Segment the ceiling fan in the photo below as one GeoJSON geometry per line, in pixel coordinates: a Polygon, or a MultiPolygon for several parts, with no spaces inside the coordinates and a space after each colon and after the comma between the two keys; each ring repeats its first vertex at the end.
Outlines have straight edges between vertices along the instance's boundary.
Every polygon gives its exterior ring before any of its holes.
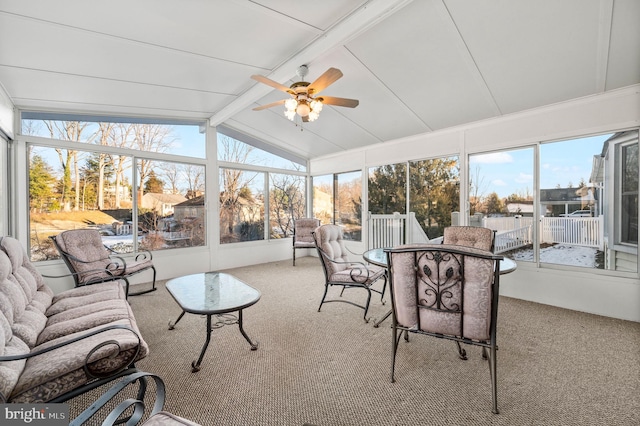
{"type": "Polygon", "coordinates": [[[292,121],[294,120],[296,113],[301,117],[303,122],[314,121],[319,117],[323,104],[345,107],[354,108],[358,106],[359,100],[336,97],[324,96],[316,96],[323,90],[343,76],[342,72],[336,68],[330,68],[312,83],[304,81],[304,77],[308,74],[308,68],[305,64],[298,68],[297,73],[301,81],[295,82],[289,88],[264,76],[260,75],[252,75],[251,78],[255,80],[287,93],[292,97],[254,108],[252,109],[257,111],[280,105],[285,105],[285,115],[292,121]]]}

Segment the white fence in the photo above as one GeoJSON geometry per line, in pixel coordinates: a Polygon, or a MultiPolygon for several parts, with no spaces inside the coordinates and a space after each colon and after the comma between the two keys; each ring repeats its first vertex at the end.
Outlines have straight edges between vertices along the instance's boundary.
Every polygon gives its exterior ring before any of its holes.
{"type": "MultiPolygon", "coordinates": [[[[539,233],[541,243],[560,243],[597,248],[602,251],[604,246],[603,225],[603,217],[578,217],[574,218],[564,217],[541,217],[540,222],[540,229],[539,233]]],[[[533,240],[533,234],[532,230],[533,218],[500,217],[502,218],[483,218],[483,226],[496,230],[495,252],[499,253],[532,244],[533,240]]]]}
{"type": "MultiPolygon", "coordinates": [[[[541,217],[539,224],[540,243],[561,243],[582,246],[593,247],[602,250],[604,246],[603,225],[603,217],[541,217]]],[[[397,213],[384,215],[374,215],[369,213],[368,222],[368,248],[391,247],[411,243],[425,243],[430,241],[428,237],[416,219],[412,211],[407,215],[397,213]]],[[[482,219],[482,226],[492,229],[496,231],[495,252],[500,253],[533,244],[533,217],[491,217],[482,219]]]]}
{"type": "Polygon", "coordinates": [[[557,242],[582,246],[593,247],[602,250],[604,246],[603,241],[603,216],[597,217],[579,217],[575,218],[565,217],[548,217],[542,218],[540,232],[542,242],[557,242]]]}

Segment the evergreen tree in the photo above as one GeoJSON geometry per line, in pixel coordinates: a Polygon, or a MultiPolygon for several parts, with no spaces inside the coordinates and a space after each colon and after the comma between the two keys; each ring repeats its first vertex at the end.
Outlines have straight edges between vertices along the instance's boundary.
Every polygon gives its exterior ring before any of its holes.
{"type": "Polygon", "coordinates": [[[52,187],[55,180],[52,169],[39,155],[32,156],[29,171],[29,185],[30,207],[33,210],[37,210],[42,211],[48,204],[50,200],[54,195],[53,189],[52,187]]]}
{"type": "Polygon", "coordinates": [[[368,184],[369,210],[372,214],[391,214],[395,212],[405,213],[406,207],[406,164],[402,163],[376,167],[369,175],[368,184]]]}
{"type": "Polygon", "coordinates": [[[493,214],[502,214],[504,210],[504,205],[502,201],[496,192],[492,192],[487,198],[486,207],[486,212],[488,215],[493,214]]]}
{"type": "Polygon", "coordinates": [[[149,174],[144,186],[144,193],[163,193],[164,189],[164,182],[156,176],[155,172],[152,170],[149,174]]]}

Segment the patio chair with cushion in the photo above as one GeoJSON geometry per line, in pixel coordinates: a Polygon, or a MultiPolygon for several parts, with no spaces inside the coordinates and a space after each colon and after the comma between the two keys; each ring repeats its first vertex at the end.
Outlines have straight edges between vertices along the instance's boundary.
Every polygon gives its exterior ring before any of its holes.
{"type": "Polygon", "coordinates": [[[300,218],[295,220],[294,221],[293,244],[293,266],[295,266],[296,254],[296,249],[314,249],[315,245],[312,233],[320,224],[320,220],[313,218],[300,218]]]}
{"type": "Polygon", "coordinates": [[[115,252],[104,245],[99,231],[94,229],[80,229],[65,231],[51,238],[65,263],[74,276],[76,287],[119,280],[123,280],[126,284],[126,296],[143,294],[156,290],[156,270],[153,264],[151,252],[145,251],[129,254],[123,254],[115,252]],[[134,293],[129,293],[129,277],[147,270],[153,270],[152,288],[134,293]]]}
{"type": "MultiPolygon", "coordinates": [[[[482,356],[489,361],[493,405],[491,410],[497,414],[497,389],[496,330],[498,310],[500,256],[485,250],[451,245],[430,244],[428,245],[400,246],[396,248],[386,249],[389,267],[393,317],[393,340],[391,381],[395,383],[395,367],[400,337],[404,334],[407,341],[410,333],[452,340],[458,343],[459,358],[467,360],[466,352],[460,348],[460,343],[482,347],[482,356]]],[[[419,367],[413,363],[411,379],[421,381],[419,367]]],[[[450,368],[451,379],[447,383],[455,383],[456,366],[452,364],[450,368]]],[[[430,386],[438,385],[432,382],[430,386]]]]}
{"type": "Polygon", "coordinates": [[[386,269],[375,265],[368,266],[361,262],[353,262],[348,260],[347,250],[344,246],[342,228],[336,225],[322,225],[314,231],[313,236],[325,276],[325,290],[318,310],[319,312],[324,303],[335,302],[344,302],[364,309],[364,321],[369,322],[367,315],[370,303],[372,292],[380,293],[382,304],[387,282],[386,269]],[[345,299],[336,299],[326,300],[328,289],[333,286],[342,286],[341,298],[346,288],[361,288],[366,290],[368,294],[366,303],[361,305],[345,299]],[[384,281],[382,290],[373,289],[372,285],[380,279],[384,281]]]}
{"type": "Polygon", "coordinates": [[[494,251],[495,231],[488,228],[472,226],[449,226],[444,229],[443,244],[457,245],[461,246],[477,248],[484,250],[494,251]]]}

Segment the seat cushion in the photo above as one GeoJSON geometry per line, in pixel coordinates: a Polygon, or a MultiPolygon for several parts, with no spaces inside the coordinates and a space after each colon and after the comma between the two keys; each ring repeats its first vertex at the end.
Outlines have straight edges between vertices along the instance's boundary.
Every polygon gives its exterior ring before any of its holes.
{"type": "Polygon", "coordinates": [[[312,233],[320,224],[319,220],[314,218],[300,218],[294,221],[294,246],[297,246],[297,243],[306,243],[311,244],[311,248],[315,246],[313,239],[312,233]]]}
{"type": "Polygon", "coordinates": [[[353,265],[346,269],[331,274],[329,281],[336,283],[356,283],[369,285],[373,283],[381,277],[385,273],[385,269],[374,265],[370,265],[366,267],[362,265],[353,265]]]}
{"type": "Polygon", "coordinates": [[[313,241],[309,242],[299,241],[297,241],[293,243],[294,248],[315,248],[315,244],[313,241]]]}
{"type": "Polygon", "coordinates": [[[323,262],[329,276],[332,276],[334,273],[342,271],[348,268],[348,254],[344,245],[342,229],[336,225],[323,225],[315,230],[315,240],[316,244],[326,256],[330,260],[335,261],[333,262],[322,259],[323,262]]]}
{"type": "Polygon", "coordinates": [[[491,250],[493,243],[493,231],[489,228],[469,226],[452,226],[444,228],[443,244],[457,245],[476,248],[484,250],[491,250]]]}
{"type": "Polygon", "coordinates": [[[170,426],[174,425],[178,426],[180,425],[193,426],[201,426],[198,424],[190,421],[181,417],[177,416],[165,411],[160,411],[151,417],[143,423],[143,426],[170,426]]]}
{"type": "MultiPolygon", "coordinates": [[[[46,286],[41,276],[35,269],[28,259],[27,255],[22,246],[17,240],[9,237],[0,237],[0,356],[7,356],[28,354],[36,345],[38,337],[46,325],[47,319],[45,312],[52,302],[53,294],[52,290],[46,286]]],[[[12,393],[17,382],[25,367],[26,361],[22,360],[0,363],[0,394],[6,398],[12,393]]]]}
{"type": "Polygon", "coordinates": [[[38,339],[38,345],[31,350],[36,351],[93,331],[114,325],[127,327],[133,330],[137,335],[126,329],[120,328],[100,333],[50,352],[39,355],[28,360],[11,396],[11,402],[45,402],[86,383],[92,379],[84,370],[85,360],[89,357],[89,368],[91,372],[102,374],[113,372],[148,355],[148,345],[141,339],[138,327],[130,307],[126,300],[123,287],[116,281],[99,285],[71,289],[57,295],[47,314],[48,322],[38,339]],[[117,343],[104,345],[89,356],[92,350],[101,343],[110,340],[117,343]],[[64,305],[65,309],[60,309],[60,305],[64,305]],[[94,291],[95,300],[91,299],[94,291]]]}

